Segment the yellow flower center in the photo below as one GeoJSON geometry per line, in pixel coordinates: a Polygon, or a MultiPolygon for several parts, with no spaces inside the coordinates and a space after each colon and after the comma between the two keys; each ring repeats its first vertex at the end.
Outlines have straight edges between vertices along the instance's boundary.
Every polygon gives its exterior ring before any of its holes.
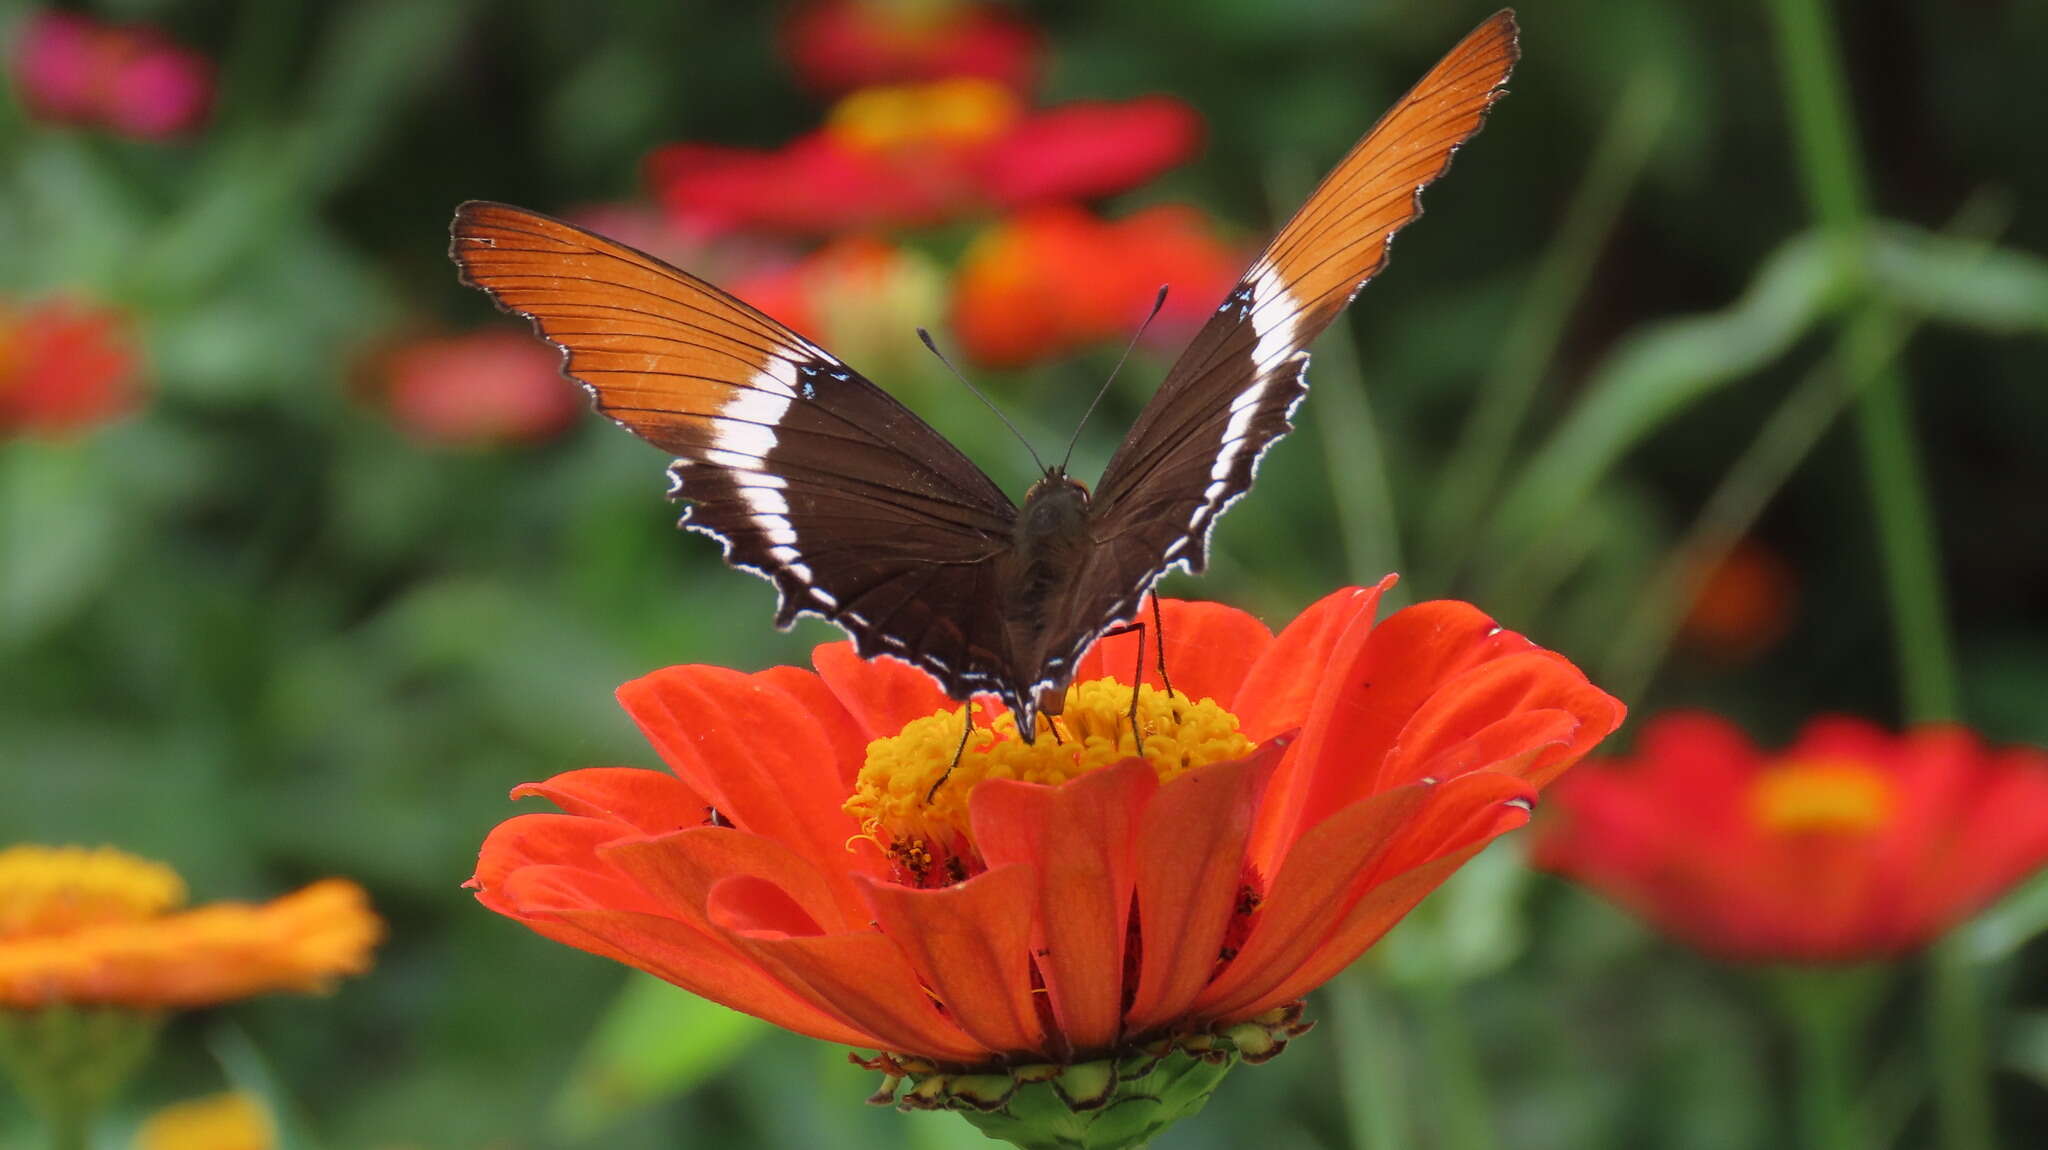
{"type": "Polygon", "coordinates": [[[1136,728],[1143,733],[1141,753],[1131,719],[1131,688],[1112,677],[1069,686],[1062,716],[1041,720],[1036,742],[1026,744],[1018,735],[1015,718],[1006,712],[989,727],[976,727],[955,763],[965,721],[964,708],[945,709],[909,723],[896,735],[872,741],[845,810],[859,821],[864,832],[892,851],[907,870],[920,875],[941,856],[958,856],[972,849],[967,803],[975,786],[988,779],[1012,779],[1051,785],[1141,755],[1165,782],[1196,766],[1245,757],[1255,745],[1239,732],[1237,717],[1208,698],[1199,701],[1144,685],[1138,689],[1136,728]]]}
{"type": "Polygon", "coordinates": [[[0,939],[24,936],[61,934],[89,926],[149,919],[181,906],[186,898],[186,886],[178,874],[167,866],[110,848],[50,847],[20,845],[0,850],[0,939]]]}
{"type": "Polygon", "coordinates": [[[276,1130],[269,1113],[257,1099],[238,1091],[185,1101],[162,1108],[150,1116],[135,1135],[134,1150],[269,1150],[277,1144],[276,1130]]]}
{"type": "Polygon", "coordinates": [[[1891,815],[1895,798],[1891,781],[1880,771],[1863,763],[1845,760],[1785,761],[1762,771],[1750,786],[1750,804],[1753,817],[1765,828],[1784,834],[1815,833],[1851,834],[1868,832],[1883,826],[1891,815]]]}
{"type": "Polygon", "coordinates": [[[873,87],[854,92],[837,103],[828,115],[826,130],[843,145],[860,151],[886,151],[919,145],[960,145],[989,140],[1007,129],[1022,113],[1017,96],[995,82],[976,78],[956,78],[926,84],[873,87]]]}

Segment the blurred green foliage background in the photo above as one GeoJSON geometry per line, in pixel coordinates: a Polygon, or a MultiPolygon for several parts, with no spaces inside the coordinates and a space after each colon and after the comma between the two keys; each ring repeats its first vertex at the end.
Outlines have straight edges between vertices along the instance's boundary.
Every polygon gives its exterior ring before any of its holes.
{"type": "MultiPolygon", "coordinates": [[[[439,448],[405,435],[354,382],[379,344],[412,333],[508,324],[457,282],[444,254],[451,207],[477,196],[551,209],[641,199],[648,150],[681,139],[769,147],[816,125],[821,110],[778,56],[773,7],[697,2],[117,0],[99,15],[152,22],[220,65],[212,120],[187,143],[146,143],[40,124],[0,99],[0,293],[76,292],[126,308],[140,326],[149,394],[141,412],[88,434],[0,443],[0,841],[111,843],[176,864],[201,897],[262,897],[330,872],[365,881],[392,929],[376,970],[327,999],[273,999],[178,1022],[135,1107],[240,1081],[277,1098],[299,1147],[974,1146],[981,1138],[952,1117],[865,1110],[869,1079],[832,1048],[764,1029],[484,913],[459,888],[512,785],[580,765],[655,761],[608,696],[613,685],[665,663],[795,663],[837,632],[815,621],[774,633],[770,587],[720,566],[713,542],[674,531],[656,453],[592,417],[535,446],[439,448]]],[[[1771,740],[1821,710],[1902,719],[1880,555],[1836,332],[1846,299],[1804,188],[1768,4],[1535,0],[1522,10],[1524,57],[1507,97],[1315,361],[1315,396],[1219,538],[1213,573],[1167,591],[1234,602],[1278,622],[1327,589],[1401,569],[1408,600],[1458,595],[1578,662],[1643,717],[1671,704],[1714,706],[1771,740]],[[1735,657],[1673,642],[1701,562],[1743,537],[1787,570],[1783,634],[1735,657]]],[[[1672,948],[1585,893],[1523,871],[1512,848],[1487,855],[1311,1009],[1326,1024],[1271,1066],[1243,1071],[1161,1146],[1348,1146],[1393,1122],[1402,1146],[1787,1146],[1782,1049],[1749,982],[1672,948]]],[[[1996,741],[2048,743],[2048,360],[2048,136],[2039,129],[2048,6],[2021,0],[1869,0],[1837,13],[1877,230],[1867,259],[1886,313],[1876,346],[1904,372],[1928,475],[1968,719],[1996,741]]],[[[1062,0],[1018,6],[1050,39],[1044,101],[1173,93],[1206,119],[1204,154],[1118,203],[1197,202],[1246,241],[1270,227],[1400,91],[1489,8],[1408,0],[1062,0]]],[[[1974,929],[2009,1007],[1992,1020],[2002,1126],[2048,1129],[2048,949],[2026,942],[2039,894],[1974,929]]],[[[1013,489],[1029,475],[1014,442],[916,352],[911,329],[943,315],[903,315],[894,374],[869,369],[1013,489]]],[[[1108,348],[1014,373],[977,373],[1040,444],[1062,439],[1118,351],[1108,348]]],[[[1080,471],[1098,467],[1165,367],[1142,352],[1088,430],[1080,471]]],[[[1882,1030],[1877,1081],[1915,1082],[1921,1064],[1909,980],[1882,1030]]],[[[1887,1096],[1897,1146],[1927,1144],[1926,1100],[1909,1088],[1887,1096]]],[[[941,230],[919,240],[942,264],[958,257],[966,234],[941,230]]],[[[31,11],[0,4],[0,42],[31,11]]]]}

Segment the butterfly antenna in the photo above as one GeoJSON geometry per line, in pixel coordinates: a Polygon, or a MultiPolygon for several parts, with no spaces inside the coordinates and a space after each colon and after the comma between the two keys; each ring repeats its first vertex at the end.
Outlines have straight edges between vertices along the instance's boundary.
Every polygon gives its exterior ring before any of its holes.
{"type": "Polygon", "coordinates": [[[1163,284],[1147,317],[1140,325],[1107,379],[1089,405],[1071,438],[1060,471],[1065,471],[1082,429],[1113,383],[1124,364],[1149,325],[1161,311],[1168,295],[1170,285],[1163,284]]]}
{"type": "Polygon", "coordinates": [[[927,329],[919,327],[917,333],[924,345],[968,390],[995,414],[1026,448],[1042,473],[1047,470],[1028,440],[1010,419],[979,389],[974,386],[951,362],[938,347],[927,329]]]}

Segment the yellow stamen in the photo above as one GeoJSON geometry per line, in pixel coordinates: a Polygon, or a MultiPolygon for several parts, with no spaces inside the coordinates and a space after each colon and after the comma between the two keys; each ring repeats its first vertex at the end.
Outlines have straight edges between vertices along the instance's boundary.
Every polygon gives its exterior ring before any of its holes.
{"type": "Polygon", "coordinates": [[[269,1150],[277,1144],[276,1128],[267,1109],[253,1096],[235,1091],[185,1101],[162,1108],[150,1116],[136,1133],[133,1150],[269,1150]]]}
{"type": "Polygon", "coordinates": [[[865,88],[844,98],[830,111],[825,129],[844,146],[865,151],[885,151],[912,145],[974,143],[993,138],[1009,127],[1022,114],[1017,95],[997,83],[977,78],[956,78],[927,84],[865,88]]]}
{"type": "MultiPolygon", "coordinates": [[[[971,843],[967,802],[976,785],[991,778],[1053,784],[1139,755],[1130,719],[1131,689],[1112,677],[1070,686],[1061,717],[1044,721],[1034,744],[1019,739],[1014,717],[1005,713],[990,727],[978,726],[949,776],[965,720],[961,708],[947,709],[909,723],[897,735],[873,741],[846,808],[870,835],[897,850],[924,850],[923,844],[971,843]],[[1058,739],[1046,727],[1047,722],[1057,723],[1058,739]]],[[[1245,757],[1255,745],[1238,731],[1238,718],[1208,698],[1198,701],[1145,686],[1138,688],[1138,726],[1143,732],[1143,757],[1165,782],[1196,766],[1245,757]]]]}
{"type": "Polygon", "coordinates": [[[60,934],[91,926],[149,919],[181,906],[187,896],[184,882],[172,868],[110,848],[48,847],[21,845],[0,850],[0,938],[60,934]]]}
{"type": "Polygon", "coordinates": [[[1892,781],[1873,766],[1848,760],[1786,761],[1762,771],[1750,786],[1750,805],[1753,816],[1762,826],[1781,833],[1827,833],[1850,834],[1868,832],[1885,825],[1893,810],[1895,798],[1892,781]]]}

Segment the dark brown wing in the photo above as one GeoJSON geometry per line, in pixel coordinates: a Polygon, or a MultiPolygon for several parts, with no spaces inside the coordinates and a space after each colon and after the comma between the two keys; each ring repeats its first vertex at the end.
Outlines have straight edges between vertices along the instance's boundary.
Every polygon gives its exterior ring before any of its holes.
{"type": "Polygon", "coordinates": [[[1456,46],[1355,145],[1272,241],[1172,368],[1105,470],[1092,504],[1096,543],[1089,569],[1077,575],[1072,597],[1061,613],[1081,640],[1062,659],[1068,666],[1102,630],[1131,617],[1148,587],[1175,563],[1197,574],[1206,564],[1208,536],[1215,519],[1250,487],[1261,454],[1291,428],[1289,413],[1306,394],[1307,346],[1385,264],[1393,236],[1421,213],[1420,193],[1446,170],[1456,149],[1478,132],[1518,57],[1517,28],[1511,10],[1488,19],[1456,46]]]}
{"type": "Polygon", "coordinates": [[[993,613],[997,559],[1009,546],[1016,508],[1000,489],[932,427],[836,358],[748,305],[652,256],[545,215],[497,203],[469,202],[455,212],[451,253],[467,283],[485,290],[505,309],[529,318],[542,336],[564,352],[564,373],[591,391],[596,409],[673,456],[671,495],[691,502],[683,525],[721,540],[728,563],[772,580],[780,595],[776,624],[787,627],[801,613],[824,617],[849,631],[862,655],[889,654],[929,670],[956,699],[1004,683],[1007,643],[993,613]]]}

